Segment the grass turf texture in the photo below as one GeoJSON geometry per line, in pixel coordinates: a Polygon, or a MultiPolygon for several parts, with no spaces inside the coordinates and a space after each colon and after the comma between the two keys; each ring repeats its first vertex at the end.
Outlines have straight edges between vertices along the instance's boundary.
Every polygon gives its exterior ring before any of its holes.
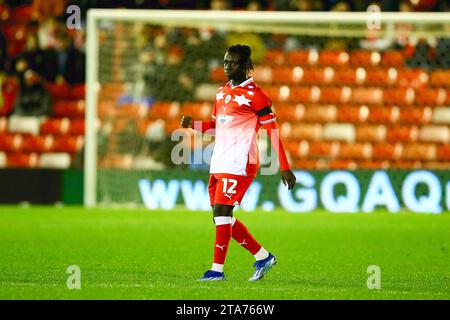
{"type": "Polygon", "coordinates": [[[277,255],[279,262],[261,282],[247,282],[253,271],[253,257],[232,240],[228,253],[225,269],[227,281],[207,283],[195,281],[210,267],[212,260],[214,229],[211,213],[186,211],[104,210],[88,210],[77,208],[34,207],[30,208],[0,207],[0,299],[410,299],[450,299],[450,214],[426,215],[408,213],[392,214],[380,211],[372,214],[332,214],[319,211],[307,214],[294,214],[276,210],[270,212],[236,213],[265,247],[277,255]],[[81,270],[81,290],[68,290],[66,286],[67,277],[66,270],[69,265],[78,265],[81,270]],[[381,290],[369,290],[366,285],[368,265],[378,265],[381,269],[381,290]]]}

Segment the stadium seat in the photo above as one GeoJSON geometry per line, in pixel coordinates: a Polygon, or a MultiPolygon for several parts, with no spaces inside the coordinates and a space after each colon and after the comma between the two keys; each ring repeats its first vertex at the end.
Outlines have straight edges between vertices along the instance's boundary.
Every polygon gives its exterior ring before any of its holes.
{"type": "Polygon", "coordinates": [[[82,149],[84,140],[82,136],[58,136],[54,141],[54,151],[57,152],[69,153],[70,154],[76,153],[82,149]]]}
{"type": "Polygon", "coordinates": [[[414,89],[410,88],[385,88],[383,91],[383,101],[385,104],[392,105],[409,105],[413,103],[414,102],[415,94],[414,89]]]}
{"type": "Polygon", "coordinates": [[[403,150],[403,146],[399,143],[378,143],[373,145],[373,158],[379,160],[392,160],[399,159],[401,156],[403,150]]]}
{"type": "Polygon", "coordinates": [[[273,78],[272,69],[268,66],[256,66],[252,72],[252,76],[256,82],[261,83],[271,83],[273,82],[273,78]]]}
{"type": "Polygon", "coordinates": [[[8,123],[8,119],[5,117],[0,117],[0,134],[7,132],[8,123]]]}
{"type": "Polygon", "coordinates": [[[286,62],[286,56],[283,50],[273,49],[271,49],[266,51],[266,53],[264,57],[264,64],[266,65],[273,66],[277,66],[284,65],[286,62]]]}
{"type": "Polygon", "coordinates": [[[183,114],[189,115],[195,119],[202,120],[211,120],[211,116],[213,111],[213,107],[211,103],[207,102],[187,102],[182,105],[181,108],[183,114]]]}
{"type": "Polygon", "coordinates": [[[404,108],[400,108],[399,120],[401,123],[410,124],[427,124],[431,122],[432,116],[432,109],[429,107],[402,107],[404,108]]]}
{"type": "Polygon", "coordinates": [[[438,159],[448,161],[450,161],[450,146],[449,144],[445,144],[438,147],[437,154],[438,159]]]}
{"type": "Polygon", "coordinates": [[[83,119],[73,119],[71,122],[70,127],[68,132],[70,135],[74,135],[78,136],[80,135],[84,135],[85,127],[85,120],[83,119]]]}
{"type": "Polygon", "coordinates": [[[353,66],[357,67],[362,66],[376,66],[380,63],[381,57],[381,56],[378,52],[374,51],[360,50],[352,50],[349,54],[349,63],[353,66]]]}
{"type": "Polygon", "coordinates": [[[80,99],[84,99],[85,97],[85,85],[84,83],[82,84],[77,84],[73,85],[69,88],[70,92],[70,98],[73,99],[77,100],[80,99]]]}
{"type": "Polygon", "coordinates": [[[39,134],[40,122],[39,118],[37,117],[11,115],[8,121],[8,131],[14,133],[34,134],[35,135],[39,134]]]}
{"type": "Polygon", "coordinates": [[[307,68],[303,68],[303,75],[301,81],[302,83],[310,85],[324,85],[329,83],[333,80],[334,74],[334,70],[330,67],[311,67],[307,68]]]}
{"type": "Polygon", "coordinates": [[[318,54],[317,51],[313,50],[292,50],[294,51],[290,51],[287,55],[287,62],[292,66],[300,66],[313,65],[317,62],[318,58],[318,54]]]}
{"type": "Polygon", "coordinates": [[[321,96],[321,92],[320,88],[315,86],[314,87],[294,86],[290,86],[290,91],[286,96],[283,92],[283,87],[280,88],[279,99],[282,98],[286,100],[297,103],[311,103],[318,102],[321,96]]]}
{"type": "Polygon", "coordinates": [[[37,153],[8,153],[7,156],[7,167],[12,168],[34,168],[38,166],[39,156],[37,153]]]}
{"type": "Polygon", "coordinates": [[[432,122],[438,124],[450,124],[450,108],[448,107],[436,107],[433,111],[432,122]]]}
{"type": "Polygon", "coordinates": [[[149,112],[148,117],[152,119],[162,118],[163,119],[167,119],[179,116],[181,107],[179,103],[177,102],[155,102],[150,108],[149,112]]]}
{"type": "Polygon", "coordinates": [[[7,133],[5,134],[1,134],[0,137],[0,150],[2,151],[17,152],[21,151],[23,144],[23,140],[22,135],[18,134],[11,134],[7,133]]]}
{"type": "Polygon", "coordinates": [[[321,50],[319,53],[319,57],[318,62],[320,65],[327,66],[345,66],[348,64],[349,60],[349,55],[348,53],[344,51],[334,50],[328,50],[324,49],[326,50],[321,50]]]}
{"type": "Polygon", "coordinates": [[[385,126],[383,125],[361,125],[356,127],[356,139],[357,141],[368,142],[381,142],[386,140],[386,136],[387,130],[385,126]]]}
{"type": "MultiPolygon", "coordinates": [[[[302,117],[302,121],[308,122],[321,123],[327,123],[335,121],[337,113],[337,108],[333,105],[307,105],[309,106],[304,108],[304,112],[302,117]]],[[[302,111],[296,111],[300,113],[302,111]]]]}
{"type": "Polygon", "coordinates": [[[328,165],[326,160],[322,159],[314,159],[296,158],[293,163],[293,167],[300,169],[307,170],[324,169],[328,168],[328,165]]]}
{"type": "Polygon", "coordinates": [[[304,111],[304,107],[302,105],[298,105],[298,108],[300,108],[300,114],[297,115],[296,112],[297,106],[287,103],[278,103],[275,105],[273,105],[272,109],[275,113],[276,117],[279,122],[300,120],[303,115],[304,111]]]}
{"type": "Polygon", "coordinates": [[[386,140],[389,142],[413,142],[417,141],[419,133],[418,127],[413,125],[414,126],[397,125],[393,126],[388,129],[387,134],[386,140]]]}
{"type": "Polygon", "coordinates": [[[297,83],[301,81],[303,74],[303,69],[299,67],[294,68],[294,69],[290,67],[274,67],[272,70],[272,82],[276,84],[283,83],[283,84],[290,83],[297,83]]]}
{"type": "Polygon", "coordinates": [[[97,111],[100,118],[115,118],[116,116],[116,104],[115,100],[108,98],[103,98],[99,100],[97,111]]]}
{"type": "Polygon", "coordinates": [[[61,100],[68,99],[71,97],[70,88],[68,84],[66,83],[60,83],[60,84],[49,82],[45,82],[45,86],[50,93],[54,100],[61,100]]]}
{"type": "Polygon", "coordinates": [[[372,145],[369,143],[345,143],[340,145],[339,154],[338,152],[338,157],[342,159],[370,159],[372,156],[372,145]]]}
{"type": "Polygon", "coordinates": [[[405,170],[405,169],[412,170],[422,169],[422,164],[420,161],[404,160],[397,160],[399,161],[394,161],[390,163],[391,170],[392,169],[398,169],[405,170]]]}
{"type": "Polygon", "coordinates": [[[435,86],[450,87],[450,70],[444,69],[439,69],[431,72],[430,81],[431,86],[435,86]]]}
{"type": "Polygon", "coordinates": [[[390,162],[385,160],[386,161],[376,160],[361,160],[356,162],[359,169],[375,170],[379,170],[381,169],[385,170],[390,168],[390,162]]]}
{"type": "Polygon", "coordinates": [[[394,123],[398,121],[400,112],[398,107],[371,107],[369,113],[368,120],[369,122],[378,123],[394,123]]]}
{"type": "Polygon", "coordinates": [[[340,145],[339,142],[333,141],[335,142],[311,142],[309,145],[309,151],[308,155],[311,157],[326,158],[334,158],[338,154],[340,145]]]}
{"type": "Polygon", "coordinates": [[[347,123],[329,123],[324,126],[324,129],[323,136],[325,140],[335,141],[337,140],[342,141],[351,142],[355,141],[355,128],[353,124],[347,123]]]}
{"type": "Polygon", "coordinates": [[[299,123],[295,123],[292,125],[292,129],[289,136],[295,139],[314,141],[321,140],[323,135],[323,129],[321,125],[316,123],[317,124],[299,123]]]}
{"type": "Polygon", "coordinates": [[[430,106],[441,105],[445,103],[446,101],[446,90],[445,90],[441,88],[423,88],[421,89],[417,89],[415,93],[415,103],[419,105],[426,105],[430,106]]]}
{"type": "Polygon", "coordinates": [[[320,103],[327,104],[336,104],[347,103],[349,100],[352,94],[351,89],[348,87],[322,87],[319,92],[320,92],[320,96],[318,100],[320,103]]]}
{"type": "Polygon", "coordinates": [[[399,51],[391,50],[387,51],[385,51],[381,53],[381,58],[380,65],[387,66],[404,66],[405,64],[405,58],[403,52],[399,51]]]}
{"type": "Polygon", "coordinates": [[[67,118],[48,118],[41,123],[40,130],[40,134],[50,134],[54,135],[65,134],[69,131],[71,124],[70,120],[67,118]]]}
{"type": "Polygon", "coordinates": [[[366,74],[365,83],[369,86],[381,86],[385,87],[396,83],[397,78],[398,74],[397,69],[393,67],[389,68],[366,68],[366,74]]]}
{"type": "Polygon", "coordinates": [[[450,162],[448,161],[442,162],[444,161],[424,161],[426,162],[422,162],[422,166],[424,169],[433,170],[448,170],[449,167],[450,169],[450,162]]]}
{"type": "Polygon", "coordinates": [[[334,74],[333,83],[337,85],[349,85],[353,86],[362,84],[365,82],[366,76],[366,72],[364,68],[339,68],[334,70],[334,74]]]}
{"type": "Polygon", "coordinates": [[[366,87],[357,87],[352,89],[351,98],[350,97],[350,102],[356,104],[362,104],[377,105],[382,103],[383,101],[383,90],[380,88],[370,87],[372,88],[366,87]]]}
{"type": "Polygon", "coordinates": [[[428,126],[424,126],[420,129],[419,134],[419,140],[423,142],[430,142],[447,144],[450,143],[450,130],[448,126],[442,126],[430,125],[428,126]]]}
{"type": "Polygon", "coordinates": [[[3,100],[3,103],[0,109],[0,116],[3,115],[9,115],[13,110],[16,97],[19,92],[19,85],[17,81],[13,78],[7,78],[3,82],[1,86],[0,90],[2,97],[0,97],[0,100],[3,100]]]}
{"type": "Polygon", "coordinates": [[[422,69],[405,69],[399,68],[401,69],[397,69],[398,74],[397,79],[397,85],[401,87],[411,87],[416,88],[425,86],[428,82],[429,78],[428,73],[422,69]]]}
{"type": "Polygon", "coordinates": [[[76,101],[72,100],[57,100],[53,105],[53,115],[57,117],[67,117],[69,118],[84,117],[85,113],[85,105],[84,100],[80,100],[76,101]]]}
{"type": "Polygon", "coordinates": [[[23,137],[23,151],[28,152],[35,152],[39,153],[44,152],[49,152],[53,151],[54,142],[54,138],[52,135],[38,136],[28,135],[23,137]]]}
{"type": "Polygon", "coordinates": [[[367,120],[369,113],[369,109],[365,106],[360,106],[342,105],[337,108],[337,118],[336,116],[337,121],[342,122],[348,122],[355,123],[364,122],[367,120]]]}
{"type": "Polygon", "coordinates": [[[335,170],[355,170],[357,169],[357,165],[355,161],[351,160],[340,159],[336,159],[329,162],[329,168],[335,170]]]}
{"type": "Polygon", "coordinates": [[[403,160],[428,161],[436,159],[437,153],[437,149],[436,145],[432,144],[426,144],[412,143],[410,144],[405,144],[403,148],[402,157],[403,160]]]}
{"type": "Polygon", "coordinates": [[[18,21],[30,21],[32,20],[33,8],[31,5],[22,5],[15,7],[12,11],[10,17],[11,20],[18,21]]]}
{"type": "Polygon", "coordinates": [[[42,153],[39,158],[38,164],[40,168],[64,169],[66,169],[70,167],[71,163],[71,158],[69,154],[65,153],[42,153]]]}

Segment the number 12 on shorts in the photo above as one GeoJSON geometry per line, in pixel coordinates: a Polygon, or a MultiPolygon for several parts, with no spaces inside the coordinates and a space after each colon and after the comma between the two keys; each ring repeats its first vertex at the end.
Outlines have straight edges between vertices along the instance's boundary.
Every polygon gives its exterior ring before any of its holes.
{"type": "Polygon", "coordinates": [[[237,184],[237,180],[233,179],[226,178],[222,178],[223,188],[223,193],[234,194],[236,193],[236,190],[234,190],[237,184]],[[228,187],[228,183],[232,184],[227,188],[228,187]]]}

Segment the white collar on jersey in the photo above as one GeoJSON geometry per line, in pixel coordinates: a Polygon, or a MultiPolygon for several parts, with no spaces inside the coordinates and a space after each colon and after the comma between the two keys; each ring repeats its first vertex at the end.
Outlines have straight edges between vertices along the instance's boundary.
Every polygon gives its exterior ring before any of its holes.
{"type": "Polygon", "coordinates": [[[235,86],[230,82],[232,81],[228,82],[231,85],[232,89],[236,87],[244,87],[251,82],[253,82],[253,78],[251,76],[250,78],[246,80],[240,84],[236,86],[235,86]]]}

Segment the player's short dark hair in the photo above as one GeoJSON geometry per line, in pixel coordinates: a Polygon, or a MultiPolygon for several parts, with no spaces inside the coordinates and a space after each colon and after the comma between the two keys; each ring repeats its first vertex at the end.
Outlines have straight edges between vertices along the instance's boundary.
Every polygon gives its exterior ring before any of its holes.
{"type": "Polygon", "coordinates": [[[250,46],[237,44],[237,45],[230,46],[227,50],[228,51],[226,52],[239,54],[240,58],[240,63],[244,66],[247,71],[253,70],[254,66],[254,64],[251,58],[251,50],[250,46]]]}

